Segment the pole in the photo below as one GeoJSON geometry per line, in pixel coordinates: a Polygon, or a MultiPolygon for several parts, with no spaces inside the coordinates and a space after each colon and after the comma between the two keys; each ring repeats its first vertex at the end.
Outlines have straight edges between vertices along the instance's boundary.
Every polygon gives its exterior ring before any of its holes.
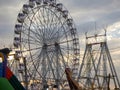
{"type": "Polygon", "coordinates": [[[26,59],[27,58],[23,57],[24,66],[25,70],[24,68],[25,72],[25,86],[26,90],[28,90],[28,81],[27,72],[26,59]]]}

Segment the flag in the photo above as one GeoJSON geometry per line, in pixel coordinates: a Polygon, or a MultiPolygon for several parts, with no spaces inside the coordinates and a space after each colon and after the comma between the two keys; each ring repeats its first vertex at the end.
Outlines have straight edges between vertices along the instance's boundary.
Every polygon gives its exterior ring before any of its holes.
{"type": "MultiPolygon", "coordinates": [[[[5,77],[9,82],[12,86],[14,88],[13,90],[25,90],[25,89],[22,85],[18,80],[16,77],[9,68],[7,67],[7,54],[9,54],[10,50],[6,48],[5,49],[0,50],[0,56],[2,58],[2,62],[0,63],[0,76],[1,78],[4,78],[3,81],[5,81],[6,84],[8,84],[8,82],[5,80],[5,77]]],[[[3,89],[3,90],[9,90],[9,89],[3,89]]],[[[1,88],[0,90],[2,90],[1,88]]],[[[9,85],[10,86],[10,85],[9,85]]],[[[6,86],[7,87],[7,86],[6,86]]],[[[11,90],[12,90],[12,89],[11,90]]]]}
{"type": "Polygon", "coordinates": [[[25,89],[21,84],[16,77],[8,67],[6,69],[7,73],[6,71],[6,77],[15,90],[25,90],[25,89]]]}
{"type": "Polygon", "coordinates": [[[0,81],[0,90],[15,90],[6,78],[2,78],[1,76],[0,81]]]}

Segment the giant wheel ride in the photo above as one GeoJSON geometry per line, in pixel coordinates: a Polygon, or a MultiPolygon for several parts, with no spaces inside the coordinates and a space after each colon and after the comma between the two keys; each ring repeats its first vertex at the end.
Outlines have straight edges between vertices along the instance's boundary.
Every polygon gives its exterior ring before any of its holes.
{"type": "Polygon", "coordinates": [[[41,89],[45,90],[48,88],[57,88],[57,90],[62,90],[66,88],[67,81],[65,73],[65,68],[71,68],[73,72],[73,78],[77,78],[79,62],[79,42],[75,26],[73,20],[69,14],[68,10],[66,10],[62,3],[60,3],[55,0],[30,0],[25,4],[24,4],[22,9],[19,13],[17,19],[16,25],[15,26],[14,45],[16,49],[16,54],[19,55],[19,60],[16,61],[19,63],[18,69],[20,78],[19,78],[21,82],[25,85],[26,89],[31,90],[41,90],[41,89]]]}

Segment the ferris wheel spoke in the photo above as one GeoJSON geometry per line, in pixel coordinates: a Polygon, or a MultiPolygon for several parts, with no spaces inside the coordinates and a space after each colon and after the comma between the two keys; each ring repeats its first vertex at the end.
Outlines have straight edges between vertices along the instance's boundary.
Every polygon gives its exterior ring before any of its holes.
{"type": "Polygon", "coordinates": [[[22,38],[24,39],[20,42],[28,44],[26,43],[28,43],[32,45],[36,45],[35,44],[38,46],[39,45],[40,46],[39,42],[34,40],[31,40],[27,41],[29,40],[22,38]]]}
{"type": "Polygon", "coordinates": [[[48,55],[47,54],[48,62],[48,63],[51,69],[53,75],[53,79],[54,77],[56,79],[53,66],[50,64],[52,63],[48,55]]]}
{"type": "MultiPolygon", "coordinates": [[[[58,19],[57,21],[59,21],[58,19]]],[[[54,15],[53,15],[54,16],[54,15]]],[[[54,18],[54,17],[53,18],[54,18]]],[[[56,21],[56,20],[55,21],[56,21]]],[[[52,22],[51,22],[52,23],[52,22]]],[[[49,29],[50,30],[50,29],[49,29]]],[[[50,35],[50,34],[49,34],[50,35]]],[[[48,36],[49,37],[49,36],[48,36]]]]}
{"type": "Polygon", "coordinates": [[[64,55],[66,54],[63,54],[61,48],[60,51],[59,51],[61,56],[64,67],[65,69],[66,67],[66,62],[64,58],[64,55]]]}
{"type": "Polygon", "coordinates": [[[51,14],[51,18],[50,16],[51,19],[49,25],[50,23],[50,28],[51,32],[49,32],[49,35],[51,35],[52,31],[53,33],[55,29],[52,29],[56,27],[54,25],[53,27],[55,15],[52,13],[51,14]]]}
{"type": "MultiPolygon", "coordinates": [[[[55,15],[51,15],[55,17],[52,17],[51,22],[51,24],[53,24],[53,28],[52,27],[53,30],[50,35],[52,36],[52,35],[55,31],[56,29],[60,24],[61,23],[60,18],[61,14],[60,16],[56,18],[55,16],[57,16],[55,13],[55,15]],[[55,21],[56,23],[52,23],[55,21]],[[56,19],[57,20],[55,20],[55,19],[56,19]],[[56,21],[57,21],[58,22],[56,22],[56,21]]],[[[51,25],[51,26],[52,26],[52,25],[51,25]]]]}
{"type": "MultiPolygon", "coordinates": [[[[36,40],[36,38],[33,37],[33,36],[29,36],[29,40],[28,39],[22,38],[21,42],[29,43],[29,44],[35,44],[35,43],[37,44],[40,43],[40,41],[36,40]],[[36,43],[37,42],[37,43],[36,43]]],[[[40,45],[40,44],[39,44],[40,45]]]]}
{"type": "MultiPolygon", "coordinates": [[[[46,51],[46,58],[48,61],[48,68],[50,66],[52,71],[52,73],[54,77],[55,79],[55,77],[51,63],[51,61],[46,51]]],[[[49,71],[48,69],[47,67],[47,69],[44,76],[46,76],[47,75],[49,71]]],[[[45,55],[45,54],[44,53],[44,55],[45,55]]]]}
{"type": "Polygon", "coordinates": [[[30,38],[28,39],[35,39],[33,40],[28,40],[31,41],[35,41],[40,43],[40,41],[39,34],[34,32],[33,30],[35,29],[32,30],[30,29],[28,30],[32,33],[30,34],[31,35],[27,34],[30,38]],[[35,34],[35,38],[34,36],[35,34]]]}
{"type": "Polygon", "coordinates": [[[49,24],[51,24],[50,19],[52,15],[51,14],[50,9],[46,9],[47,19],[47,24],[49,35],[52,29],[51,26],[53,26],[49,24]]]}
{"type": "Polygon", "coordinates": [[[42,8],[42,15],[44,24],[46,25],[45,14],[45,8],[42,8]]]}
{"type": "MultiPolygon", "coordinates": [[[[53,58],[55,53],[53,52],[52,51],[49,55],[50,61],[52,63],[52,67],[55,67],[55,64],[53,60],[55,60],[53,58]]],[[[52,68],[53,70],[55,69],[53,68],[52,68]]]]}
{"type": "Polygon", "coordinates": [[[51,57],[51,59],[49,59],[49,63],[52,71],[53,76],[54,74],[54,78],[56,81],[56,77],[55,74],[56,74],[54,70],[53,72],[54,68],[56,68],[55,62],[56,64],[56,62],[54,58],[55,58],[54,55],[56,53],[52,53],[52,55],[48,57],[51,57]],[[51,64],[52,62],[52,66],[51,64]],[[52,69],[52,67],[53,67],[53,68],[52,69]]]}
{"type": "Polygon", "coordinates": [[[49,20],[48,22],[49,17],[47,13],[47,8],[43,8],[44,20],[45,25],[48,30],[48,28],[49,20]],[[46,19],[46,17],[47,17],[47,18],[46,19]]]}
{"type": "Polygon", "coordinates": [[[61,46],[61,52],[62,52],[65,57],[66,55],[66,58],[69,58],[69,54],[71,57],[73,50],[73,48],[69,46],[69,48],[66,46],[61,46]],[[68,53],[68,55],[65,54],[68,53]]]}
{"type": "Polygon", "coordinates": [[[63,30],[64,28],[64,26],[65,22],[63,23],[62,24],[58,30],[57,28],[57,30],[54,34],[53,32],[51,36],[54,36],[60,32],[62,31],[60,31],[62,27],[63,30]]]}
{"type": "MultiPolygon", "coordinates": [[[[35,16],[32,17],[32,19],[34,18],[34,20],[36,21],[36,23],[31,20],[30,20],[30,18],[28,17],[30,21],[32,22],[32,24],[34,24],[33,27],[36,28],[35,30],[36,30],[37,33],[39,33],[40,36],[40,31],[41,29],[38,27],[40,25],[38,24],[39,22],[37,22],[37,20],[41,20],[35,17],[35,16]],[[37,23],[37,28],[35,27],[37,23]],[[37,28],[38,28],[38,29],[37,28]]],[[[32,10],[33,13],[34,13],[34,16],[36,12],[35,12],[32,10]]],[[[43,24],[40,22],[42,24],[43,27],[43,24]]],[[[37,12],[39,9],[38,9],[37,12]]]]}
{"type": "Polygon", "coordinates": [[[35,25],[37,24],[33,23],[35,24],[31,24],[33,25],[31,26],[35,28],[31,30],[32,29],[29,29],[31,33],[32,32],[40,42],[41,41],[42,41],[40,37],[41,37],[41,31],[40,33],[41,30],[38,26],[38,24],[36,28],[35,25]],[[36,30],[36,34],[35,32],[36,30]]]}
{"type": "MultiPolygon", "coordinates": [[[[29,38],[30,40],[29,41],[35,41],[40,43],[40,41],[36,34],[39,34],[34,32],[34,31],[30,30],[31,32],[34,33],[35,36],[36,36],[36,38],[34,36],[31,36],[28,34],[24,32],[22,32],[25,36],[29,36],[29,38]],[[31,39],[30,38],[31,38],[31,39]]],[[[22,38],[24,40],[24,38],[22,38]]],[[[27,39],[26,40],[28,41],[27,39]]]]}
{"type": "MultiPolygon", "coordinates": [[[[25,28],[25,30],[28,30],[31,31],[32,33],[34,33],[34,34],[39,34],[31,29],[29,28],[29,26],[24,22],[24,24],[25,26],[22,27],[25,28]],[[25,26],[27,26],[26,28],[25,26]],[[28,27],[28,28],[27,28],[28,27]]],[[[34,27],[36,31],[37,28],[34,27]]]]}
{"type": "MultiPolygon", "coordinates": [[[[34,12],[32,9],[32,11],[34,14],[33,19],[35,20],[31,22],[34,24],[34,27],[37,25],[37,28],[41,29],[38,27],[40,24],[41,23],[42,25],[43,26],[42,22],[41,22],[39,22],[39,18],[37,17],[38,13],[39,12],[34,12]]],[[[39,11],[39,10],[40,9],[36,10],[39,11]]]]}
{"type": "Polygon", "coordinates": [[[42,16],[42,17],[44,16],[39,13],[42,12],[40,8],[40,12],[38,12],[38,16],[39,15],[38,19],[41,24],[42,27],[43,25],[43,29],[41,31],[41,37],[45,37],[45,33],[46,29],[44,22],[43,24],[41,20],[39,17],[42,16]]]}
{"type": "Polygon", "coordinates": [[[56,62],[55,64],[56,60],[55,57],[56,59],[55,53],[56,55],[56,51],[55,50],[53,51],[49,54],[50,60],[48,60],[52,63],[53,67],[56,67],[56,62]]]}
{"type": "Polygon", "coordinates": [[[69,29],[65,31],[64,30],[64,34],[62,34],[58,37],[60,37],[60,41],[64,41],[65,37],[67,39],[65,40],[72,41],[68,39],[73,35],[70,35],[70,33],[69,29]]]}
{"type": "MultiPolygon", "coordinates": [[[[69,55],[69,56],[65,53],[67,52],[67,51],[63,49],[61,51],[64,56],[64,59],[65,57],[67,61],[66,62],[69,60],[69,57],[70,56],[72,55],[72,53],[71,55],[69,50],[69,55]]],[[[69,63],[70,63],[70,62],[69,61],[69,63]]]]}
{"type": "MultiPolygon", "coordinates": [[[[37,27],[40,29],[37,29],[35,30],[39,30],[36,32],[38,32],[41,37],[42,37],[43,33],[43,28],[42,27],[46,28],[45,27],[42,23],[43,22],[39,19],[40,15],[38,18],[38,16],[34,18],[36,19],[34,20],[38,20],[39,21],[35,23],[41,23],[36,25],[38,25],[37,27]],[[38,26],[42,26],[39,28],[38,26]],[[40,25],[40,24],[41,24],[42,25],[40,25]]],[[[38,14],[39,15],[39,11],[38,14]]]]}
{"type": "Polygon", "coordinates": [[[41,15],[43,17],[42,21],[41,20],[39,17],[39,21],[42,22],[44,22],[42,24],[44,27],[44,29],[42,29],[43,34],[42,32],[43,37],[42,35],[43,38],[46,30],[46,26],[45,28],[46,23],[44,13],[44,9],[43,7],[41,11],[41,8],[39,13],[38,11],[40,17],[41,15]],[[40,14],[40,12],[41,12],[41,13],[40,14]]]}
{"type": "Polygon", "coordinates": [[[58,31],[58,27],[61,23],[59,20],[55,20],[60,22],[53,23],[55,24],[54,25],[51,29],[51,31],[49,35],[50,38],[51,36],[51,38],[55,35],[59,32],[56,32],[57,29],[58,31]],[[56,34],[55,34],[55,33],[56,33],[56,34]]]}
{"type": "Polygon", "coordinates": [[[72,53],[73,49],[72,47],[67,48],[69,47],[61,47],[61,51],[66,52],[70,54],[71,51],[72,53]]]}
{"type": "MultiPolygon", "coordinates": [[[[37,72],[33,73],[33,75],[37,75],[36,74],[36,73],[43,79],[44,79],[41,73],[40,71],[39,73],[38,67],[35,65],[34,60],[32,55],[31,57],[31,61],[32,59],[33,65],[35,70],[33,70],[37,72]]],[[[31,53],[30,52],[30,54],[31,54],[31,53]]],[[[36,60],[35,59],[35,61],[36,61],[36,60]]],[[[39,61],[39,60],[38,59],[38,61],[39,61]]],[[[35,77],[36,76],[34,76],[34,77],[35,77]]]]}
{"type": "MultiPolygon", "coordinates": [[[[34,60],[34,61],[37,61],[39,58],[42,58],[40,56],[42,54],[42,48],[35,51],[31,51],[30,53],[32,54],[32,55],[35,59],[37,59],[37,60],[34,60]],[[39,53],[40,53],[40,54],[39,53]],[[38,59],[37,59],[38,58],[38,59]]],[[[40,60],[39,61],[40,61],[40,60]]],[[[37,63],[37,62],[36,63],[37,63]]]]}
{"type": "MultiPolygon", "coordinates": [[[[34,60],[33,64],[35,68],[36,66],[36,71],[33,71],[33,76],[36,76],[39,71],[40,74],[39,69],[40,64],[41,65],[40,59],[42,61],[44,59],[40,58],[32,59],[34,60]]],[[[43,77],[42,74],[42,73],[39,75],[43,77]]]]}
{"type": "Polygon", "coordinates": [[[48,26],[50,22],[50,14],[49,9],[46,8],[46,12],[47,22],[46,21],[47,25],[48,26]]]}
{"type": "Polygon", "coordinates": [[[39,47],[30,49],[24,50],[22,50],[22,52],[33,51],[38,49],[38,50],[42,48],[43,47],[39,47]]]}
{"type": "Polygon", "coordinates": [[[42,16],[41,13],[41,9],[39,9],[38,16],[36,17],[39,21],[42,27],[43,26],[45,29],[45,26],[41,19],[39,18],[42,16]]]}
{"type": "Polygon", "coordinates": [[[60,37],[60,40],[64,40],[66,38],[70,38],[68,36],[70,33],[70,31],[68,30],[63,33],[65,34],[62,34],[58,37],[60,37]]]}
{"type": "MultiPolygon", "coordinates": [[[[37,40],[37,42],[38,40],[40,44],[43,40],[41,37],[41,34],[39,29],[39,33],[37,29],[32,29],[37,32],[34,34],[37,40]]],[[[35,33],[32,31],[31,31],[31,32],[35,33]]]]}
{"type": "MultiPolygon", "coordinates": [[[[36,61],[36,59],[38,57],[35,57],[38,52],[40,51],[37,51],[33,54],[31,55],[36,58],[33,58],[31,59],[30,57],[26,59],[30,60],[30,61],[27,65],[28,67],[28,64],[33,64],[33,61],[36,61]]],[[[30,69],[32,67],[29,67],[29,71],[30,69]]]]}
{"type": "Polygon", "coordinates": [[[54,18],[55,20],[53,21],[58,21],[53,25],[56,25],[54,26],[58,28],[60,25],[60,23],[62,27],[62,24],[66,24],[64,23],[66,20],[66,19],[62,21],[60,20],[62,17],[62,15],[61,14],[57,16],[57,15],[56,13],[56,18],[54,18]]]}
{"type": "MultiPolygon", "coordinates": [[[[65,66],[64,56],[62,54],[60,49],[58,49],[58,54],[57,52],[58,58],[58,59],[62,58],[61,59],[60,61],[64,63],[64,68],[66,65],[65,66]]],[[[53,56],[52,57],[56,58],[55,53],[56,55],[56,50],[53,51],[53,56]]],[[[54,61],[54,63],[55,63],[55,62],[54,61]]]]}

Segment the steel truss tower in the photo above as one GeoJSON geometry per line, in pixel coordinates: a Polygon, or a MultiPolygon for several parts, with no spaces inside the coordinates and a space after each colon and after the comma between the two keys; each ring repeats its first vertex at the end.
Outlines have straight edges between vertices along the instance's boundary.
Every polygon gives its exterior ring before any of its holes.
{"type": "Polygon", "coordinates": [[[84,89],[85,90],[120,90],[120,84],[115,67],[113,63],[113,62],[110,52],[108,48],[106,36],[106,31],[104,35],[97,35],[97,34],[93,36],[89,36],[89,38],[86,34],[86,47],[83,58],[81,65],[79,75],[79,79],[78,77],[79,82],[83,85],[84,89]]]}

